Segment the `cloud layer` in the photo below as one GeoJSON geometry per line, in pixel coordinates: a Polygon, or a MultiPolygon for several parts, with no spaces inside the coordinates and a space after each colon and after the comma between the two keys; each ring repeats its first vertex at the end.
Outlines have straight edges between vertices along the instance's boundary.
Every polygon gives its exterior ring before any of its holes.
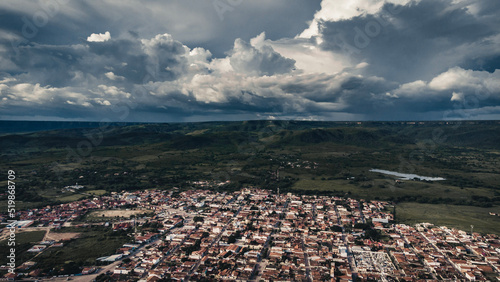
{"type": "Polygon", "coordinates": [[[263,8],[252,4],[232,4],[223,10],[210,6],[212,14],[199,17],[204,4],[189,12],[183,4],[162,4],[152,1],[147,10],[131,2],[121,3],[109,0],[101,4],[76,1],[63,5],[61,1],[48,8],[43,0],[38,8],[21,9],[23,3],[0,4],[8,21],[0,21],[0,119],[54,119],[152,121],[179,121],[278,118],[339,120],[478,119],[500,118],[500,21],[497,16],[500,9],[498,1],[425,0],[353,1],[340,5],[338,1],[326,0],[307,5],[293,0],[288,7],[284,1],[259,3],[266,6],[273,20],[251,26],[244,21],[253,15],[258,18],[263,8]],[[127,23],[120,28],[107,22],[102,11],[110,10],[109,18],[127,23]],[[227,31],[226,23],[239,30],[243,37],[227,31]],[[158,15],[160,10],[172,15],[168,21],[158,15]],[[55,24],[63,22],[64,26],[59,36],[55,24]],[[137,13],[131,16],[125,8],[135,8],[137,13]],[[79,24],[90,21],[95,23],[94,27],[79,24]],[[95,19],[84,11],[96,11],[95,19]],[[289,18],[290,13],[297,16],[292,22],[289,18]]]}

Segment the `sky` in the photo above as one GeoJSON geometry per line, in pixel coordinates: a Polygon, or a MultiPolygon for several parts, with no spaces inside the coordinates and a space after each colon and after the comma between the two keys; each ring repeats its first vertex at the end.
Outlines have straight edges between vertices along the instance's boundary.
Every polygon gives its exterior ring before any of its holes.
{"type": "Polygon", "coordinates": [[[500,0],[205,0],[160,1],[104,0],[100,1],[66,0],[9,0],[0,2],[0,120],[41,120],[171,122],[272,119],[316,120],[417,120],[500,119],[500,0]]]}

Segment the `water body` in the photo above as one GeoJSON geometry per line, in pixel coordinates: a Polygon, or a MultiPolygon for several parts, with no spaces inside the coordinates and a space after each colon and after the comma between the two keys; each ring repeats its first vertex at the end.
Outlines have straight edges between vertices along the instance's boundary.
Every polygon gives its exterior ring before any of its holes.
{"type": "Polygon", "coordinates": [[[445,178],[439,177],[435,177],[421,176],[414,174],[408,174],[378,169],[371,169],[370,172],[375,172],[390,175],[399,177],[402,180],[412,180],[416,178],[420,180],[431,181],[439,181],[446,180],[445,178]]]}

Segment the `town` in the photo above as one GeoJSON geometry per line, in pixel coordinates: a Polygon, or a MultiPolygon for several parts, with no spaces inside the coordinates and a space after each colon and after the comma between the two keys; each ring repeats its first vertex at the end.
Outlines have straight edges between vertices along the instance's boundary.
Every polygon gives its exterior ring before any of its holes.
{"type": "MultiPolygon", "coordinates": [[[[281,194],[262,189],[248,188],[233,192],[220,192],[212,190],[150,190],[116,193],[70,203],[18,212],[18,231],[28,228],[63,229],[67,227],[87,228],[88,224],[74,223],[75,219],[92,212],[114,210],[148,210],[147,216],[120,217],[118,221],[97,223],[114,230],[126,230],[134,240],[122,246],[109,256],[98,258],[95,265],[86,267],[74,275],[88,275],[89,280],[103,278],[113,281],[326,281],[414,281],[422,279],[457,281],[491,281],[500,278],[500,238],[496,235],[483,235],[425,223],[412,226],[394,223],[394,208],[389,202],[360,200],[339,197],[295,195],[291,193],[281,194]],[[154,231],[140,232],[136,229],[146,222],[158,226],[154,231]]],[[[18,273],[7,273],[4,277],[19,280],[30,277],[53,278],[37,268],[36,262],[18,262],[18,273]]],[[[49,248],[64,247],[62,242],[44,240],[31,248],[31,252],[42,252],[49,248]]],[[[7,217],[3,216],[0,220],[6,221],[7,217]]]]}

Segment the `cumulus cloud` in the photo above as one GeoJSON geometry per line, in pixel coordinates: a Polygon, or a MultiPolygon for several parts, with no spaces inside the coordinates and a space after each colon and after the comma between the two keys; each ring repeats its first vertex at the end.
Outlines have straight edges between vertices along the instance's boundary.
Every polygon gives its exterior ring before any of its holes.
{"type": "MultiPolygon", "coordinates": [[[[108,107],[118,103],[125,103],[136,107],[156,111],[160,109],[179,109],[195,111],[220,111],[219,107],[237,111],[252,110],[257,112],[283,109],[278,99],[287,98],[279,86],[266,89],[270,84],[276,84],[276,75],[288,73],[292,70],[294,61],[283,57],[263,42],[259,43],[253,39],[254,46],[238,38],[235,42],[235,47],[225,59],[213,59],[210,51],[198,47],[191,49],[168,34],[161,34],[149,39],[111,39],[105,42],[89,42],[89,45],[75,45],[62,47],[46,45],[24,46],[20,55],[13,60],[30,71],[17,77],[24,81],[32,81],[37,83],[16,84],[13,76],[1,80],[5,83],[1,93],[8,92],[16,99],[7,101],[11,103],[22,98],[25,106],[43,102],[50,108],[50,101],[56,100],[67,107],[86,107],[91,108],[108,107]],[[50,69],[55,72],[65,70],[65,78],[42,71],[49,62],[60,67],[50,69]],[[260,77],[269,75],[273,77],[265,83],[259,80],[251,80],[252,76],[260,77]],[[31,60],[23,60],[22,54],[31,54],[31,60]],[[269,98],[273,100],[272,106],[266,105],[269,98]]],[[[302,109],[297,102],[285,102],[290,109],[302,109]]]]}
{"type": "MultiPolygon", "coordinates": [[[[463,109],[470,111],[474,108],[475,110],[490,108],[497,105],[500,101],[500,71],[496,70],[493,74],[486,71],[478,71],[466,70],[458,67],[454,67],[438,75],[427,82],[420,80],[403,84],[389,93],[390,100],[401,107],[406,107],[410,110],[429,111],[429,109],[439,109],[445,112],[450,110],[463,109]]],[[[446,116],[443,114],[440,118],[441,120],[446,116]]],[[[474,111],[473,112],[479,113],[482,111],[474,111]]]]}
{"type": "Polygon", "coordinates": [[[114,72],[108,72],[106,73],[105,74],[105,75],[108,79],[113,80],[123,80],[126,78],[122,76],[118,76],[113,73],[114,72]]]}
{"type": "MultiPolygon", "coordinates": [[[[195,44],[187,31],[199,32],[198,27],[190,29],[189,23],[207,22],[202,37],[215,38],[209,31],[214,25],[206,17],[189,21],[194,14],[186,13],[186,21],[177,21],[175,26],[166,23],[162,32],[157,31],[147,36],[133,29],[117,31],[116,27],[105,27],[108,32],[97,34],[85,29],[78,41],[31,42],[12,46],[11,41],[0,39],[0,118],[29,115],[67,118],[157,121],[180,120],[279,118],[314,119],[444,119],[449,109],[467,108],[470,118],[500,117],[500,52],[497,46],[500,42],[500,20],[496,17],[499,7],[496,0],[473,1],[459,0],[353,0],[346,4],[337,1],[323,0],[321,8],[310,23],[302,22],[303,28],[291,35],[278,28],[247,29],[237,24],[238,8],[224,18],[243,33],[237,37],[226,35],[222,45],[195,44]]],[[[11,28],[0,25],[0,33],[16,41],[11,28]]],[[[138,9],[138,15],[155,17],[160,9],[148,11],[138,9]]],[[[86,20],[88,16],[83,13],[72,17],[74,25],[86,20]]],[[[283,0],[276,0],[275,7],[283,7],[283,0]]],[[[252,2],[247,8],[262,9],[252,2]]],[[[62,14],[69,15],[70,10],[61,10],[62,14]]]]}
{"type": "Polygon", "coordinates": [[[265,40],[265,43],[272,47],[277,52],[283,56],[294,60],[296,69],[308,73],[318,73],[336,74],[349,67],[352,66],[351,60],[345,57],[323,49],[313,40],[302,38],[285,38],[273,41],[271,40],[265,40]]]}
{"type": "Polygon", "coordinates": [[[94,33],[87,37],[87,41],[90,42],[103,42],[107,41],[111,39],[111,35],[109,31],[104,32],[106,33],[100,33],[98,34],[94,33]]]}
{"type": "Polygon", "coordinates": [[[57,88],[46,86],[41,86],[40,84],[20,83],[8,88],[5,92],[2,93],[3,98],[7,98],[4,101],[11,107],[27,106],[44,107],[51,103],[56,107],[60,107],[65,104],[76,105],[84,107],[91,107],[90,98],[82,93],[71,88],[57,88]]]}
{"type": "Polygon", "coordinates": [[[298,37],[303,38],[309,38],[317,36],[320,36],[319,26],[322,22],[329,21],[337,21],[348,20],[354,17],[366,14],[373,14],[379,11],[385,3],[391,3],[403,5],[409,2],[411,0],[391,0],[387,1],[383,0],[356,0],[346,1],[324,0],[321,4],[321,9],[315,13],[314,18],[311,22],[308,28],[303,31],[298,37]]]}
{"type": "Polygon", "coordinates": [[[452,95],[451,99],[449,100],[454,101],[460,101],[464,100],[464,94],[461,92],[455,93],[457,92],[453,92],[452,95]]]}
{"type": "Polygon", "coordinates": [[[466,70],[459,67],[454,67],[432,79],[429,84],[429,88],[437,90],[471,89],[482,89],[489,92],[495,93],[500,92],[500,70],[490,73],[486,71],[480,71],[466,70]]]}
{"type": "Polygon", "coordinates": [[[500,70],[490,73],[486,71],[480,71],[466,70],[459,67],[454,67],[438,75],[427,82],[420,80],[409,83],[406,83],[400,86],[396,91],[398,94],[407,93],[404,95],[419,95],[426,91],[430,91],[447,92],[464,90],[473,91],[481,91],[491,93],[500,93],[500,70]]]}
{"type": "Polygon", "coordinates": [[[248,43],[241,39],[235,39],[234,46],[229,59],[231,65],[235,71],[252,75],[268,75],[281,74],[291,72],[294,68],[295,60],[283,57],[282,55],[278,53],[269,45],[265,44],[265,34],[263,33],[255,38],[254,37],[250,43],[248,43]]]}

